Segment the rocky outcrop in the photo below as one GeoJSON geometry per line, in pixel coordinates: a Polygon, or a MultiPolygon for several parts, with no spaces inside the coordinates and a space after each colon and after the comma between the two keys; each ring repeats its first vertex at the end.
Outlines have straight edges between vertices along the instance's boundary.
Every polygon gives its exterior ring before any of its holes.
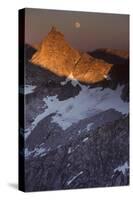
{"type": "Polygon", "coordinates": [[[75,49],[70,46],[66,41],[63,34],[60,32],[54,27],[53,27],[46,37],[42,42],[39,47],[37,51],[32,57],[31,62],[34,64],[40,65],[44,68],[49,70],[59,76],[64,76],[66,77],[73,73],[73,78],[86,83],[95,83],[105,79],[105,77],[109,72],[112,66],[112,64],[110,64],[100,59],[97,59],[86,53],[82,53],[75,49]]]}

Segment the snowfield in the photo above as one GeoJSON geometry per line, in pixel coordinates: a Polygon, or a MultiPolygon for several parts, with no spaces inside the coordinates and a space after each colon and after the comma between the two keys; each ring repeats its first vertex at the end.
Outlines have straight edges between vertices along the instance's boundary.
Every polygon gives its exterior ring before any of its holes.
{"type": "Polygon", "coordinates": [[[34,92],[34,90],[36,87],[37,86],[29,85],[25,85],[24,90],[24,94],[26,95],[34,92]]]}
{"type": "Polygon", "coordinates": [[[125,162],[123,165],[119,166],[115,169],[114,168],[114,172],[118,171],[123,173],[124,176],[126,172],[129,168],[128,162],[125,162]]]}
{"type": "Polygon", "coordinates": [[[38,156],[42,157],[46,155],[47,155],[47,154],[50,150],[50,148],[46,148],[39,146],[41,147],[35,147],[33,151],[32,149],[31,151],[27,148],[25,148],[24,154],[26,159],[30,157],[32,155],[34,157],[38,157],[38,156]]]}
{"type": "MultiPolygon", "coordinates": [[[[94,88],[90,88],[90,86],[86,86],[81,84],[76,80],[71,80],[73,85],[75,86],[78,84],[81,88],[81,90],[77,96],[69,98],[65,100],[60,101],[57,95],[53,96],[48,96],[43,99],[46,105],[46,108],[43,113],[39,114],[34,120],[30,128],[26,129],[25,134],[25,138],[26,138],[30,135],[31,131],[35,128],[40,121],[51,114],[55,114],[51,117],[51,123],[55,123],[59,126],[64,130],[65,130],[70,127],[73,123],[77,123],[81,120],[90,117],[94,115],[98,112],[101,112],[112,108],[122,113],[123,114],[127,114],[129,109],[128,107],[128,103],[123,101],[121,98],[121,93],[124,86],[122,86],[118,85],[115,91],[109,88],[104,89],[100,87],[94,88]]],[[[91,124],[87,126],[87,130],[91,130],[91,124]]],[[[65,85],[67,83],[67,79],[66,81],[65,85]]]]}

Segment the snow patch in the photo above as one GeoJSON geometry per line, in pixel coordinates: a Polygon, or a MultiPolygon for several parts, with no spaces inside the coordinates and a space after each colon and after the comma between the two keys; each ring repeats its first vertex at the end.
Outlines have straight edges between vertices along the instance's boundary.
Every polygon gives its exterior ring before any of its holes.
{"type": "Polygon", "coordinates": [[[114,172],[118,171],[123,173],[124,176],[126,172],[129,168],[128,163],[129,162],[125,162],[123,165],[119,166],[118,167],[114,169],[114,172]]]}
{"type": "Polygon", "coordinates": [[[72,151],[72,148],[70,146],[68,149],[68,153],[69,155],[72,151]]]}
{"type": "Polygon", "coordinates": [[[71,164],[69,163],[68,162],[67,167],[70,167],[71,164]]]}
{"type": "Polygon", "coordinates": [[[24,155],[25,158],[27,158],[34,153],[34,149],[33,151],[29,151],[28,148],[25,148],[24,155]]]}
{"type": "Polygon", "coordinates": [[[68,182],[67,180],[67,185],[69,185],[78,177],[82,174],[83,174],[83,171],[80,172],[76,175],[72,177],[68,182]]]}
{"type": "Polygon", "coordinates": [[[65,81],[61,81],[60,84],[63,86],[67,84],[70,80],[67,78],[66,77],[65,81]]]}
{"type": "Polygon", "coordinates": [[[39,147],[35,147],[34,150],[30,151],[28,150],[30,149],[26,148],[25,149],[24,155],[26,159],[30,157],[32,155],[34,157],[38,157],[38,156],[42,157],[46,155],[50,150],[50,148],[39,147]]]}
{"type": "Polygon", "coordinates": [[[24,90],[24,94],[26,95],[34,92],[34,89],[38,86],[29,85],[25,85],[24,90]]]}
{"type": "Polygon", "coordinates": [[[71,84],[75,87],[80,83],[77,81],[78,80],[74,78],[72,73],[70,73],[70,75],[64,80],[66,81],[62,81],[61,84],[62,86],[66,85],[70,80],[71,82],[71,84]]]}
{"type": "Polygon", "coordinates": [[[46,155],[46,149],[42,147],[40,148],[35,148],[35,152],[34,157],[36,157],[40,155],[45,153],[46,155]]]}
{"type": "Polygon", "coordinates": [[[83,142],[86,142],[88,139],[88,137],[87,137],[83,139],[83,142]]]}
{"type": "Polygon", "coordinates": [[[88,132],[89,130],[90,132],[91,127],[94,123],[89,123],[86,128],[88,132]]]}

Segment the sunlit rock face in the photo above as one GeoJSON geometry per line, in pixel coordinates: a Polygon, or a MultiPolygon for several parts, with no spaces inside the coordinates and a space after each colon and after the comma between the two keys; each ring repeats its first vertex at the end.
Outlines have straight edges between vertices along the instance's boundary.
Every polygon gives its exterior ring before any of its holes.
{"type": "Polygon", "coordinates": [[[106,62],[101,59],[97,59],[86,53],[82,53],[77,50],[73,48],[65,41],[64,36],[61,32],[60,32],[54,27],[53,26],[50,32],[49,32],[47,36],[42,42],[39,46],[37,52],[32,56],[31,63],[39,65],[46,69],[47,69],[60,76],[68,76],[73,73],[73,78],[83,82],[90,83],[95,83],[103,80],[108,74],[112,66],[113,65],[106,62]]]}
{"type": "Polygon", "coordinates": [[[97,59],[88,54],[84,53],[83,53],[73,72],[73,76],[78,80],[82,82],[91,83],[95,83],[103,80],[108,74],[112,66],[112,64],[109,64],[104,61],[101,59],[97,59]]]}
{"type": "Polygon", "coordinates": [[[60,76],[67,76],[70,74],[74,67],[76,62],[78,61],[80,57],[80,53],[76,50],[70,47],[68,43],[65,41],[64,36],[61,32],[57,31],[55,27],[53,27],[46,37],[42,42],[38,50],[33,56],[31,62],[32,60],[32,63],[40,65],[45,68],[46,68],[51,71],[60,76]]]}

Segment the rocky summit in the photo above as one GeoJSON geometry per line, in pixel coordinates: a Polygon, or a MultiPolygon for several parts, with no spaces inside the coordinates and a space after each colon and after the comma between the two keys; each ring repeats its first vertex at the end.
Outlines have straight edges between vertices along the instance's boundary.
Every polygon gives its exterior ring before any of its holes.
{"type": "Polygon", "coordinates": [[[108,74],[111,69],[112,65],[112,64],[108,63],[101,59],[97,59],[93,57],[89,54],[82,52],[80,52],[76,49],[72,48],[69,44],[65,39],[63,34],[54,27],[53,26],[50,32],[49,32],[47,36],[41,43],[37,51],[32,57],[31,62],[34,64],[40,65],[42,67],[49,70],[59,76],[63,76],[67,77],[71,74],[73,77],[73,79],[76,79],[82,82],[89,83],[95,83],[103,80],[108,74]]]}
{"type": "Polygon", "coordinates": [[[76,50],[69,46],[69,44],[65,41],[64,36],[61,32],[57,31],[58,30],[54,27],[53,26],[50,32],[49,32],[47,36],[41,43],[39,47],[37,52],[32,56],[31,62],[35,64],[37,64],[51,71],[60,76],[68,76],[71,72],[73,69],[75,65],[75,63],[77,63],[80,57],[80,53],[76,50]]]}

